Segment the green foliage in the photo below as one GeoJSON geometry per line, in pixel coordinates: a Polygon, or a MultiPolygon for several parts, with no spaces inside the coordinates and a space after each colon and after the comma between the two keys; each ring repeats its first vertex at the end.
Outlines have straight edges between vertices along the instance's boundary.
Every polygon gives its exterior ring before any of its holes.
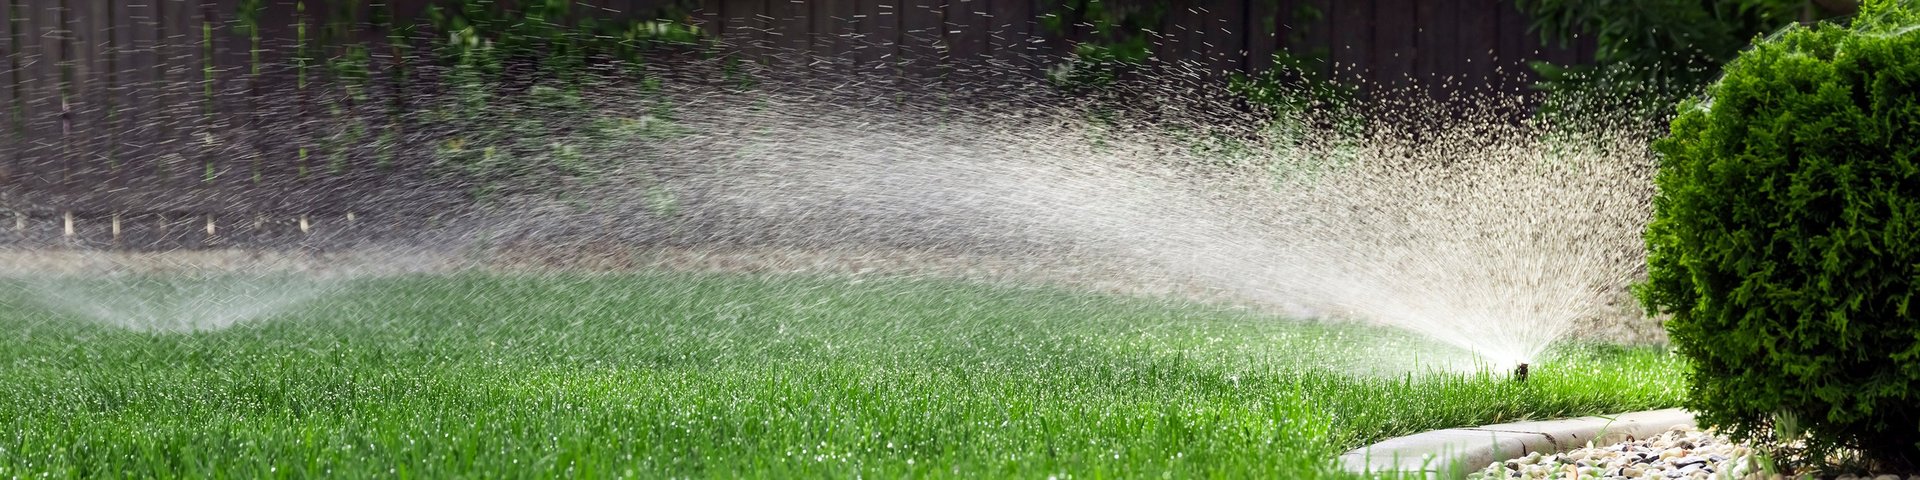
{"type": "Polygon", "coordinates": [[[233,27],[236,33],[249,38],[249,76],[258,76],[261,72],[262,65],[261,54],[261,15],[266,7],[265,0],[241,0],[235,15],[237,21],[233,27]]]}
{"type": "MultiPolygon", "coordinates": [[[[1273,53],[1273,67],[1256,73],[1227,72],[1225,89],[1248,110],[1269,119],[1262,132],[1226,132],[1179,128],[1172,132],[1184,148],[1222,168],[1239,168],[1257,164],[1276,151],[1251,137],[1281,143],[1283,149],[1308,140],[1318,126],[1306,122],[1310,112],[1343,110],[1356,98],[1357,88],[1328,79],[1330,55],[1325,46],[1302,50],[1283,50],[1273,53]]],[[[1041,27],[1055,36],[1079,39],[1074,45],[1074,56],[1049,71],[1049,79],[1057,87],[1076,93],[1094,93],[1113,85],[1121,75],[1152,60],[1152,31],[1162,28],[1167,11],[1177,7],[1170,1],[1116,2],[1109,0],[1064,0],[1051,6],[1051,11],[1040,18],[1041,27]]],[[[1289,45],[1305,45],[1312,26],[1324,20],[1325,13],[1310,5],[1298,5],[1290,14],[1289,45]]],[[[1095,108],[1090,119],[1094,125],[1110,126],[1112,112],[1095,108]]],[[[1357,127],[1361,121],[1359,116],[1343,116],[1336,128],[1357,127]]],[[[1271,17],[1258,34],[1271,33],[1279,27],[1271,17]]],[[[1096,146],[1103,144],[1097,129],[1092,140],[1096,146]]],[[[1278,8],[1278,1],[1264,0],[1269,8],[1278,8]]],[[[1211,83],[1208,88],[1222,87],[1211,83]]]]}
{"type": "Polygon", "coordinates": [[[1678,98],[1692,94],[1719,75],[1718,66],[1733,58],[1756,37],[1794,24],[1797,20],[1830,17],[1844,12],[1820,8],[1805,0],[1516,0],[1520,8],[1534,17],[1532,28],[1540,33],[1544,41],[1568,44],[1577,36],[1597,37],[1594,65],[1558,65],[1534,61],[1533,68],[1544,77],[1539,87],[1550,92],[1593,97],[1602,95],[1623,102],[1626,108],[1666,110],[1678,98]]]}
{"type": "Polygon", "coordinates": [[[1920,462],[1920,313],[1912,303],[1920,288],[1920,134],[1920,10],[1883,1],[1868,5],[1852,27],[1833,25],[1792,29],[1739,56],[1703,99],[1689,102],[1656,148],[1662,154],[1653,222],[1647,232],[1649,279],[1637,292],[1650,310],[1671,315],[1668,326],[1677,349],[1692,360],[1689,407],[1701,413],[1701,421],[1738,437],[1791,445],[1803,440],[1802,462],[1819,462],[1847,449],[1888,464],[1910,467],[1920,462]]]}
{"type": "Polygon", "coordinates": [[[475,195],[484,197],[508,188],[545,190],[563,183],[587,180],[606,166],[588,162],[621,157],[605,149],[620,148],[611,136],[625,134],[644,140],[672,133],[664,103],[644,117],[624,117],[602,111],[585,100],[586,92],[603,87],[642,85],[643,89],[657,90],[658,79],[645,77],[637,68],[646,50],[661,45],[696,45],[702,37],[697,27],[673,19],[687,17],[684,7],[666,7],[651,13],[652,19],[623,22],[595,20],[590,13],[573,11],[573,2],[565,0],[528,1],[513,9],[489,0],[457,0],[447,6],[433,5],[426,11],[432,29],[444,33],[445,40],[431,46],[448,70],[440,80],[445,93],[432,103],[424,116],[432,128],[448,134],[438,145],[438,165],[472,183],[475,195]],[[591,66],[609,64],[624,68],[590,73],[591,66]]]}
{"type": "MultiPolygon", "coordinates": [[[[1274,65],[1269,69],[1249,75],[1236,73],[1231,78],[1228,88],[1250,105],[1270,110],[1280,115],[1289,115],[1316,109],[1339,109],[1350,104],[1357,96],[1356,86],[1338,83],[1326,75],[1330,60],[1329,53],[1325,47],[1317,47],[1304,51],[1294,51],[1289,48],[1273,53],[1274,65]]],[[[1299,5],[1291,15],[1293,24],[1288,33],[1288,45],[1305,45],[1312,26],[1324,20],[1324,13],[1311,5],[1299,5]]]]}
{"type": "Polygon", "coordinates": [[[684,7],[670,6],[645,13],[652,19],[621,22],[596,20],[591,12],[575,12],[571,0],[546,0],[527,2],[513,9],[491,0],[452,0],[445,6],[434,4],[427,9],[427,17],[433,28],[448,38],[439,45],[440,57],[448,64],[475,64],[502,70],[509,68],[528,68],[540,75],[571,76],[579,74],[589,60],[640,62],[639,53],[653,46],[663,44],[697,44],[702,37],[698,27],[674,20],[688,16],[684,7]]]}
{"type": "Polygon", "coordinates": [[[1049,79],[1062,88],[1080,90],[1103,87],[1112,84],[1120,73],[1144,63],[1151,58],[1151,31],[1159,27],[1169,6],[1166,1],[1125,4],[1102,0],[1062,0],[1039,19],[1041,27],[1056,36],[1073,37],[1076,26],[1088,28],[1082,40],[1074,44],[1074,57],[1050,70],[1049,79]]]}
{"type": "Polygon", "coordinates": [[[1237,138],[1217,138],[1198,143],[1191,149],[1219,152],[1228,165],[1240,164],[1243,159],[1266,160],[1269,173],[1285,177],[1313,174],[1307,164],[1327,165],[1344,161],[1337,156],[1306,161],[1296,157],[1297,146],[1324,139],[1328,127],[1341,134],[1357,132],[1366,123],[1363,116],[1328,113],[1350,111],[1360,92],[1357,86],[1339,82],[1330,77],[1330,54],[1323,46],[1295,52],[1295,46],[1310,44],[1307,39],[1315,26],[1324,20],[1324,13],[1313,6],[1302,4],[1292,12],[1287,37],[1289,47],[1273,54],[1273,66],[1266,70],[1249,74],[1234,73],[1226,87],[1250,109],[1268,119],[1264,129],[1256,135],[1273,146],[1254,147],[1237,138]]]}

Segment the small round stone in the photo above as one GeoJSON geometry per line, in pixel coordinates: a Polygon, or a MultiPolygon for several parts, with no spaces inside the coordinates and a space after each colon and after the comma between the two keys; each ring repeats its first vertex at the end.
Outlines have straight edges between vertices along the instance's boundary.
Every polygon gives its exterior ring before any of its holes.
{"type": "MultiPolygon", "coordinates": [[[[1592,445],[1556,454],[1533,452],[1516,459],[1493,463],[1468,477],[1483,480],[1506,478],[1544,479],[1551,478],[1666,479],[1708,479],[1785,480],[1785,475],[1766,471],[1756,459],[1755,450],[1717,435],[1689,427],[1677,427],[1656,436],[1606,445],[1592,445]]],[[[1901,475],[1841,475],[1834,480],[1902,480],[1901,475]]],[[[1905,480],[1920,480],[1919,474],[1905,480]]]]}

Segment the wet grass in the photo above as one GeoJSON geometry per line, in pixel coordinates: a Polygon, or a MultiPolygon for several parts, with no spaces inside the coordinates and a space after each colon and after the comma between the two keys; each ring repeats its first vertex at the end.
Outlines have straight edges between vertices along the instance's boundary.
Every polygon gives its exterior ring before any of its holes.
{"type": "Polygon", "coordinates": [[[700,275],[510,276],[474,275],[361,279],[338,292],[232,328],[194,333],[144,333],[42,306],[18,288],[0,294],[0,424],[0,477],[588,477],[920,477],[1113,478],[1218,476],[1292,478],[1330,475],[1338,453],[1379,439],[1434,428],[1673,406],[1680,396],[1678,361],[1658,349],[1573,345],[1537,367],[1524,385],[1497,374],[1418,373],[1419,365],[1455,354],[1398,333],[1360,326],[1293,321],[1229,309],[1039,289],[937,282],[700,275]]]}

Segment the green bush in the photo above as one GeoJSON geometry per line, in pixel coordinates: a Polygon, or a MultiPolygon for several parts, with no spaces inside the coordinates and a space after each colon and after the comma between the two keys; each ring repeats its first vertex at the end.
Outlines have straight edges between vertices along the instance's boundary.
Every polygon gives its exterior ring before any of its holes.
{"type": "Polygon", "coordinates": [[[1675,347],[1692,361],[1688,407],[1699,412],[1701,421],[1738,437],[1772,443],[1790,455],[1784,460],[1820,463],[1852,451],[1884,466],[1911,468],[1920,462],[1920,306],[1912,303],[1920,292],[1920,26],[1920,9],[1885,1],[1868,4],[1850,27],[1831,24],[1788,30],[1740,55],[1702,99],[1688,102],[1656,148],[1661,155],[1653,220],[1647,232],[1649,279],[1638,292],[1650,311],[1672,315],[1667,324],[1675,347]]]}
{"type": "MultiPolygon", "coordinates": [[[[1606,102],[1610,108],[1663,117],[1676,99],[1695,94],[1720,73],[1717,68],[1746,48],[1755,35],[1772,33],[1801,21],[1852,15],[1852,0],[1622,0],[1516,0],[1517,6],[1532,17],[1531,30],[1540,33],[1543,42],[1557,42],[1562,46],[1572,46],[1583,36],[1595,40],[1594,61],[1589,65],[1568,65],[1541,61],[1529,62],[1541,80],[1535,86],[1549,93],[1548,111],[1568,102],[1606,102]]],[[[1567,112],[1570,116],[1584,115],[1582,111],[1567,112]]]]}
{"type": "Polygon", "coordinates": [[[600,21],[568,0],[545,0],[508,4],[491,0],[450,0],[427,7],[426,16],[431,30],[447,33],[445,39],[429,44],[446,68],[439,78],[439,95],[429,99],[416,117],[440,133],[434,153],[440,171],[468,183],[472,196],[484,199],[508,192],[557,194],[559,185],[597,182],[597,176],[615,166],[611,161],[630,159],[627,142],[660,140],[674,135],[671,106],[659,95],[661,80],[638,67],[646,62],[641,53],[659,46],[697,47],[702,38],[699,28],[673,19],[690,16],[676,1],[650,12],[651,20],[600,21]],[[619,102],[646,102],[647,112],[609,111],[589,99],[609,97],[608,90],[633,95],[619,102]]]}

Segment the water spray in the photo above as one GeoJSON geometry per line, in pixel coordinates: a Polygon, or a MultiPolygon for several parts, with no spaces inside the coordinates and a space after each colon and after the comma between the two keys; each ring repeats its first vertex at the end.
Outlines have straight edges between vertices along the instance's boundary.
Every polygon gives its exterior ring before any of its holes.
{"type": "MultiPolygon", "coordinates": [[[[1194,94],[1214,90],[1178,64],[1115,83],[1119,103],[1069,97],[1043,84],[936,85],[836,71],[734,65],[718,59],[655,63],[665,87],[600,81],[574,110],[554,111],[533,96],[495,98],[461,129],[483,129],[531,115],[602,120],[608,131],[553,129],[540,135],[527,159],[566,166],[524,171],[581,170],[580,178],[397,176],[343,205],[345,221],[321,230],[302,215],[300,246],[363,248],[367,237],[454,251],[523,246],[579,257],[593,246],[764,248],[959,253],[1079,268],[1077,261],[1128,274],[1112,282],[1214,296],[1304,317],[1333,317],[1399,328],[1459,349],[1460,366],[1507,370],[1524,382],[1528,360],[1622,298],[1645,262],[1641,234],[1650,211],[1652,162],[1642,137],[1608,132],[1604,119],[1583,117],[1578,128],[1514,121],[1496,112],[1532,110],[1521,96],[1490,92],[1474,103],[1492,113],[1464,113],[1422,95],[1387,95],[1364,111],[1251,114],[1235,99],[1194,94]],[[494,187],[504,183],[484,207],[438,208],[439,202],[391,199],[436,198],[494,187]],[[761,82],[747,90],[730,81],[741,67],[761,82]],[[658,120],[662,104],[683,113],[658,120]],[[673,128],[638,129],[657,120],[673,128]]],[[[413,139],[370,148],[428,164],[451,161],[444,142],[413,139]]],[[[226,298],[233,293],[145,300],[163,312],[200,313],[201,297],[226,298]]],[[[500,131],[425,131],[434,140],[498,137],[500,131]]],[[[245,229],[219,228],[210,214],[203,219],[206,236],[242,237],[245,229]]],[[[265,111],[305,109],[289,96],[266,98],[265,111]]],[[[163,221],[180,208],[153,207],[163,221]]],[[[16,231],[29,220],[16,212],[16,231]]],[[[978,73],[1005,73],[989,64],[978,73]]]]}

